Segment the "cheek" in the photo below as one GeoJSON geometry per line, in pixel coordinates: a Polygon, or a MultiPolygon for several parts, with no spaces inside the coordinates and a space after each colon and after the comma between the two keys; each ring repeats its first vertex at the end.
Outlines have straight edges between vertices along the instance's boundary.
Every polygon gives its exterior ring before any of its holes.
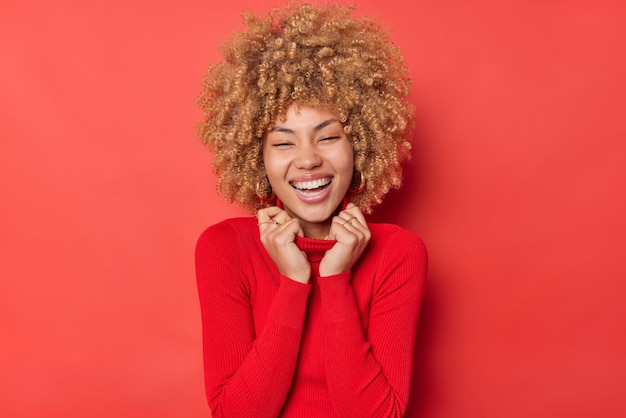
{"type": "Polygon", "coordinates": [[[351,174],[354,168],[354,158],[353,151],[351,145],[344,147],[336,153],[333,157],[334,164],[337,169],[343,172],[346,172],[351,174]]]}
{"type": "Polygon", "coordinates": [[[272,181],[274,179],[278,179],[285,176],[285,163],[284,159],[276,158],[276,156],[271,153],[263,153],[263,163],[267,177],[272,181]]]}

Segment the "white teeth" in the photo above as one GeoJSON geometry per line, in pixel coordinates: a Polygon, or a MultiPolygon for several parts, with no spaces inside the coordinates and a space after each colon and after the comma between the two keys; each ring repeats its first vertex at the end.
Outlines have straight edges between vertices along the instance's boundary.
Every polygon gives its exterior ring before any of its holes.
{"type": "Polygon", "coordinates": [[[319,179],[311,181],[303,182],[295,182],[291,183],[293,187],[298,189],[301,190],[310,190],[319,188],[327,185],[331,183],[331,178],[322,178],[324,179],[319,179]]]}

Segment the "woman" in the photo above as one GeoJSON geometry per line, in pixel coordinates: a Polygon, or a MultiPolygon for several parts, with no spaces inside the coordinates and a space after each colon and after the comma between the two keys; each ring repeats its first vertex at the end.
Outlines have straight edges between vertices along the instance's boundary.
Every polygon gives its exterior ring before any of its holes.
{"type": "Polygon", "coordinates": [[[426,268],[426,252],[422,241],[412,233],[392,224],[368,224],[364,216],[393,187],[401,186],[401,164],[408,156],[412,109],[406,100],[409,85],[399,52],[375,21],[350,17],[351,8],[336,5],[318,6],[292,4],[263,18],[245,15],[246,31],[236,34],[224,47],[225,62],[210,66],[198,103],[206,115],[198,134],[214,153],[213,160],[219,190],[229,199],[256,213],[256,217],[231,218],[208,228],[198,239],[196,254],[197,279],[202,311],[206,390],[213,417],[402,417],[409,399],[415,333],[426,268]]]}

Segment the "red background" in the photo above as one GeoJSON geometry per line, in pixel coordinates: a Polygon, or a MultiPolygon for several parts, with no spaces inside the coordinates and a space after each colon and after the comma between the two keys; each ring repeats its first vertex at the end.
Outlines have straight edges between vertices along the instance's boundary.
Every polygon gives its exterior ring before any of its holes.
{"type": "MultiPolygon", "coordinates": [[[[403,51],[414,82],[412,95],[418,121],[414,158],[407,167],[405,188],[390,195],[371,219],[396,222],[420,234],[428,246],[431,263],[420,325],[410,417],[626,417],[626,333],[625,282],[626,90],[626,12],[619,1],[571,1],[359,0],[357,13],[379,17],[403,51]]],[[[267,12],[274,0],[91,1],[4,1],[0,7],[0,258],[0,415],[8,417],[208,417],[203,391],[200,322],[193,263],[194,240],[207,225],[243,212],[216,195],[208,152],[194,136],[200,114],[194,103],[208,62],[218,59],[218,43],[241,25],[240,11],[267,12]]]]}

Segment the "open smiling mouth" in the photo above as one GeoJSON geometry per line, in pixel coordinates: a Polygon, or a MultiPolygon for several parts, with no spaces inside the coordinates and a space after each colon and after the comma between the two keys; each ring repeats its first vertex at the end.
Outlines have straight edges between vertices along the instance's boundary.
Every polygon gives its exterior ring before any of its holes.
{"type": "Polygon", "coordinates": [[[314,196],[319,194],[323,192],[332,182],[332,177],[324,178],[310,181],[302,182],[290,182],[291,187],[295,189],[299,193],[308,196],[314,196]]]}

